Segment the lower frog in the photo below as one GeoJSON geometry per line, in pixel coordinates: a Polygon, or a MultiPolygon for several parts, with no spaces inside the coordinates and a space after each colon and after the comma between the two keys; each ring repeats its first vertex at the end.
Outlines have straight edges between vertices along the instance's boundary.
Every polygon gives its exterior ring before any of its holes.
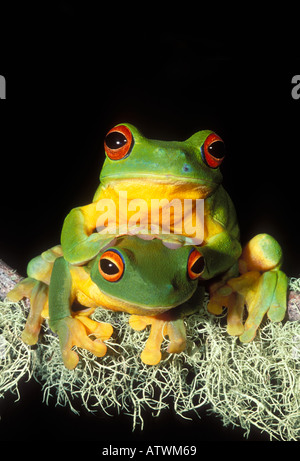
{"type": "Polygon", "coordinates": [[[9,299],[16,301],[24,297],[30,297],[31,308],[22,337],[25,342],[32,345],[37,342],[43,319],[49,317],[49,327],[58,335],[64,364],[69,369],[76,367],[79,359],[77,353],[71,349],[75,346],[86,349],[100,357],[105,355],[107,348],[104,342],[111,336],[113,330],[111,325],[94,321],[89,317],[98,306],[115,311],[124,311],[132,315],[128,321],[133,329],[140,330],[151,324],[150,334],[141,356],[143,363],[151,365],[157,364],[161,359],[161,345],[165,336],[169,337],[168,353],[175,353],[184,351],[186,343],[186,332],[183,318],[199,309],[204,297],[204,286],[197,283],[205,270],[204,259],[200,252],[193,246],[184,246],[175,250],[167,248],[158,238],[149,241],[133,236],[125,236],[117,239],[115,245],[104,250],[94,259],[84,266],[73,266],[65,260],[60,246],[54,247],[31,261],[28,266],[28,278],[19,283],[8,295],[9,299]],[[89,335],[95,336],[93,341],[89,335]]]}
{"type": "Polygon", "coordinates": [[[280,269],[282,261],[282,252],[278,243],[268,234],[260,234],[252,239],[244,248],[237,265],[217,278],[211,280],[200,247],[185,246],[175,249],[168,248],[158,239],[146,240],[133,236],[118,237],[114,245],[102,250],[94,259],[84,266],[73,266],[64,259],[61,246],[54,247],[31,261],[28,266],[28,277],[21,282],[7,295],[13,302],[29,296],[31,303],[31,308],[22,337],[27,344],[36,344],[44,317],[49,319],[49,326],[59,337],[63,360],[66,367],[72,369],[78,364],[78,355],[72,348],[76,346],[86,349],[100,357],[106,354],[107,348],[104,341],[110,338],[113,330],[111,325],[94,321],[89,317],[98,306],[115,311],[122,311],[132,314],[128,322],[136,330],[141,330],[151,324],[150,334],[141,356],[142,361],[149,365],[156,365],[161,359],[161,345],[165,336],[169,337],[168,353],[177,353],[183,351],[186,345],[186,335],[184,317],[198,311],[204,300],[205,288],[211,293],[207,309],[214,314],[222,314],[223,307],[227,307],[227,330],[229,334],[239,336],[242,342],[248,342],[253,339],[265,315],[272,321],[281,321],[285,317],[288,279],[280,269]],[[248,317],[244,323],[245,311],[248,317]]]}

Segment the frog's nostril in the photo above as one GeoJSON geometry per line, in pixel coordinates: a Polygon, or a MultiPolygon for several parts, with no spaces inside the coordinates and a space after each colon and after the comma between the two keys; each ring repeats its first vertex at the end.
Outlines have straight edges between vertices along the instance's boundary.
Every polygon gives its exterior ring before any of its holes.
{"type": "Polygon", "coordinates": [[[191,166],[188,164],[184,164],[183,166],[183,170],[184,172],[188,172],[191,171],[191,166]]]}
{"type": "Polygon", "coordinates": [[[173,277],[175,278],[171,280],[171,285],[170,287],[171,291],[177,291],[181,288],[179,280],[177,280],[177,277],[173,277]]]}

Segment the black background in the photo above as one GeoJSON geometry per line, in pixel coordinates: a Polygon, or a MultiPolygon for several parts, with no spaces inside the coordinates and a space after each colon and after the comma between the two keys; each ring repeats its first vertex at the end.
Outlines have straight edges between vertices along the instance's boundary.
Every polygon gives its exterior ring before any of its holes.
{"type": "MultiPolygon", "coordinates": [[[[225,187],[236,205],[243,243],[259,232],[268,232],[278,239],[284,250],[284,269],[289,276],[300,276],[298,228],[299,195],[298,191],[300,142],[299,129],[300,100],[291,98],[292,77],[300,72],[300,54],[288,23],[284,34],[282,24],[260,14],[251,19],[240,11],[230,23],[224,15],[217,23],[215,7],[212,3],[206,11],[196,12],[187,4],[184,10],[146,4],[130,8],[127,4],[112,4],[110,8],[86,6],[65,1],[45,3],[43,7],[16,9],[7,13],[5,25],[1,30],[0,74],[5,76],[7,84],[7,98],[0,106],[1,128],[0,148],[1,152],[1,258],[25,276],[27,261],[42,251],[58,243],[64,217],[73,207],[89,203],[97,187],[100,170],[104,159],[103,139],[108,130],[117,123],[126,122],[134,124],[150,139],[184,140],[200,129],[215,130],[226,143],[228,155],[222,167],[225,187]]],[[[114,418],[95,417],[85,413],[79,417],[71,414],[69,409],[43,405],[39,384],[33,383],[22,384],[21,401],[15,404],[10,396],[1,402],[0,440],[25,440],[32,431],[38,439],[66,440],[133,441],[149,440],[160,441],[242,440],[242,430],[223,428],[221,422],[213,416],[186,422],[168,412],[157,420],[148,415],[144,432],[131,433],[130,419],[123,416],[114,418]]],[[[268,440],[255,429],[250,436],[251,440],[268,440]]]]}

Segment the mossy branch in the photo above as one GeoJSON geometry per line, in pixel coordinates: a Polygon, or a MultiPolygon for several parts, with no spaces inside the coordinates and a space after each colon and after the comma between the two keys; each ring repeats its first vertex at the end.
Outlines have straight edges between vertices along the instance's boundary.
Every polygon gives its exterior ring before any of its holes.
{"type": "MultiPolygon", "coordinates": [[[[73,370],[68,370],[63,366],[58,338],[51,334],[45,322],[41,339],[36,347],[32,348],[24,344],[20,338],[25,322],[23,303],[0,302],[0,393],[0,398],[9,390],[19,397],[18,382],[26,376],[33,377],[42,384],[43,399],[47,403],[53,399],[58,405],[65,405],[77,413],[82,411],[82,405],[87,411],[113,415],[120,412],[131,416],[133,429],[139,426],[143,430],[143,420],[145,412],[157,416],[173,407],[176,414],[188,419],[195,413],[200,415],[208,405],[208,411],[221,418],[224,425],[240,426],[248,436],[253,426],[268,434],[271,440],[300,440],[300,401],[299,394],[300,372],[300,321],[288,321],[280,323],[264,322],[252,343],[241,344],[238,339],[227,334],[222,320],[208,313],[205,305],[201,311],[186,318],[187,336],[187,349],[179,354],[165,354],[163,359],[157,366],[149,367],[141,362],[140,355],[149,334],[146,330],[139,332],[133,331],[128,324],[128,315],[97,308],[93,315],[94,320],[110,323],[114,329],[114,336],[107,341],[108,353],[101,359],[84,350],[77,350],[81,359],[79,365],[73,370]]],[[[290,279],[288,320],[299,320],[300,290],[300,279],[290,279]]],[[[2,261],[0,267],[0,290],[2,299],[21,277],[2,261]]],[[[167,347],[167,340],[163,345],[163,352],[167,347]]]]}

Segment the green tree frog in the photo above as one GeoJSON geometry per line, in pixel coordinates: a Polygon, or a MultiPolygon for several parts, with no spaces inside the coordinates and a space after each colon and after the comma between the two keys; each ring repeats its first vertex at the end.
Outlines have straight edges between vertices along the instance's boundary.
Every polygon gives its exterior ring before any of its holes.
{"type": "Polygon", "coordinates": [[[19,283],[8,295],[11,300],[17,301],[25,296],[31,298],[31,310],[22,337],[27,344],[36,344],[43,319],[48,317],[50,328],[58,334],[64,363],[67,368],[73,369],[78,364],[78,354],[71,348],[75,345],[86,349],[100,357],[105,355],[107,348],[104,341],[110,338],[113,331],[111,325],[94,321],[89,317],[98,306],[115,311],[123,311],[131,314],[129,322],[133,329],[140,330],[151,324],[150,334],[141,356],[143,362],[150,365],[157,364],[161,358],[160,348],[165,335],[169,337],[168,352],[172,353],[184,351],[186,340],[186,335],[183,317],[197,311],[203,300],[205,287],[197,284],[203,271],[204,265],[203,257],[195,247],[185,246],[173,250],[168,248],[158,239],[147,241],[135,236],[118,237],[116,244],[104,250],[85,266],[73,266],[65,260],[60,246],[54,247],[31,261],[28,266],[28,278],[19,283]],[[91,340],[90,333],[97,339],[91,340]]]}

